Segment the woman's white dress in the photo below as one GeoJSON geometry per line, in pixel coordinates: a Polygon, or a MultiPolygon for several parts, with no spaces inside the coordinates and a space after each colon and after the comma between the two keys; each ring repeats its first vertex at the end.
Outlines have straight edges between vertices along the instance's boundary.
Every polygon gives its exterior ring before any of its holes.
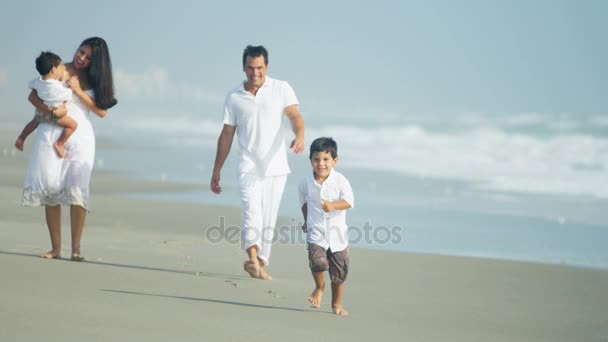
{"type": "MultiPolygon", "coordinates": [[[[95,138],[88,108],[83,104],[77,96],[73,96],[71,101],[67,102],[68,115],[78,123],[78,127],[65,145],[65,158],[60,158],[54,150],[53,145],[62,134],[63,128],[53,124],[41,122],[36,131],[25,179],[22,197],[22,204],[27,206],[58,205],[77,205],[89,210],[89,184],[95,156],[95,138]]],[[[85,91],[89,96],[93,97],[93,90],[85,91]]]]}

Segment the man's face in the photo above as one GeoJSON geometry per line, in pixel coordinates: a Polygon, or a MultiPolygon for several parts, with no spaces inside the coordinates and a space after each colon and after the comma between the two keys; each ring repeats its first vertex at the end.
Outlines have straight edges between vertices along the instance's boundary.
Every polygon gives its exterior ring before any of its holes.
{"type": "Polygon", "coordinates": [[[246,74],[249,86],[254,86],[252,87],[258,88],[262,86],[265,80],[265,76],[268,68],[265,62],[264,56],[260,56],[256,57],[247,56],[244,67],[244,71],[246,74]]]}

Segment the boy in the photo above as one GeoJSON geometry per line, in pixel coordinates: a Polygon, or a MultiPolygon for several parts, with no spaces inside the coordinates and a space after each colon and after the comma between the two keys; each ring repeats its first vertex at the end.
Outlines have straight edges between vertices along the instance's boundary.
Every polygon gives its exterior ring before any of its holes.
{"type": "MultiPolygon", "coordinates": [[[[29,83],[28,87],[37,91],[37,95],[42,99],[47,106],[58,107],[66,101],[70,100],[72,96],[72,90],[65,86],[66,69],[59,56],[51,52],[47,51],[41,53],[35,62],[37,71],[42,75],[29,83]]],[[[53,112],[50,116],[41,114],[37,112],[34,117],[24,128],[14,144],[18,150],[23,151],[24,142],[28,135],[32,133],[38,126],[40,122],[54,123],[64,128],[61,136],[53,145],[54,149],[62,159],[65,154],[64,144],[74,132],[77,127],[77,122],[68,116],[59,117],[55,116],[53,112]]]]}
{"type": "Polygon", "coordinates": [[[332,311],[338,315],[345,315],[349,313],[341,306],[341,299],[349,267],[348,246],[348,237],[346,221],[346,210],[354,207],[354,199],[351,187],[347,179],[333,168],[337,162],[337,143],[331,138],[318,138],[312,142],[310,149],[310,159],[313,172],[299,183],[299,196],[301,207],[305,220],[302,228],[307,234],[309,264],[315,283],[315,289],[308,299],[312,306],[319,308],[324,288],[324,272],[329,271],[331,281],[332,299],[332,311]]]}

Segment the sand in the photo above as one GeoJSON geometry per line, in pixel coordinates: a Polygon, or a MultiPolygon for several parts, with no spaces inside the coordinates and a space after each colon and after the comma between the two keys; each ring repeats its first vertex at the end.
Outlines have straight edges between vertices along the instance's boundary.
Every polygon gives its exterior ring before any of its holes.
{"type": "MultiPolygon", "coordinates": [[[[65,260],[44,260],[36,256],[48,250],[50,245],[42,208],[26,208],[19,204],[26,159],[11,152],[12,136],[3,131],[0,147],[0,287],[0,341],[203,341],[208,340],[325,341],[608,341],[608,272],[567,266],[357,249],[351,248],[351,273],[347,281],[343,305],[351,312],[347,318],[331,314],[329,285],[321,309],[312,309],[306,300],[313,288],[304,245],[275,244],[269,270],[275,280],[263,281],[249,278],[242,268],[244,256],[238,244],[212,243],[205,236],[206,229],[224,217],[227,224],[239,224],[239,208],[121,198],[120,193],[138,191],[181,191],[205,186],[142,181],[121,174],[94,171],[92,187],[92,211],[88,217],[81,250],[87,261],[80,263],[65,260]]],[[[70,256],[69,221],[64,209],[62,255],[70,256]]]]}

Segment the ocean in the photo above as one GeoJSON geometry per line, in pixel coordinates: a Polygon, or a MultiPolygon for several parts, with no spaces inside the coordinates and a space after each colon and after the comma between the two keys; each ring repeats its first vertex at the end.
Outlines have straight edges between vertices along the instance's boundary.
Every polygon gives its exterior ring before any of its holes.
{"type": "MultiPolygon", "coordinates": [[[[552,121],[553,128],[537,114],[505,119],[479,117],[460,119],[448,126],[438,121],[412,122],[401,120],[399,124],[386,125],[353,123],[347,125],[307,126],[307,143],[317,136],[333,136],[339,144],[339,159],[337,169],[349,179],[355,194],[355,207],[347,213],[351,246],[412,252],[502,259],[608,269],[608,133],[608,123],[602,117],[586,117],[573,124],[570,117],[552,121]]],[[[97,148],[96,167],[100,169],[124,171],[134,177],[171,182],[209,184],[214,159],[216,139],[222,126],[220,120],[181,118],[159,121],[152,118],[132,124],[127,120],[98,127],[98,134],[119,142],[118,147],[97,148]]],[[[169,193],[121,194],[125,196],[207,204],[239,206],[236,182],[236,156],[238,147],[235,141],[222,173],[223,194],[218,195],[205,191],[169,193]]],[[[286,241],[302,239],[299,227],[303,219],[298,203],[297,184],[310,170],[307,151],[301,155],[290,155],[291,174],[288,179],[279,214],[287,219],[288,225],[279,228],[281,237],[290,236],[286,241]]],[[[220,218],[215,222],[201,222],[205,227],[218,226],[220,218]]]]}

